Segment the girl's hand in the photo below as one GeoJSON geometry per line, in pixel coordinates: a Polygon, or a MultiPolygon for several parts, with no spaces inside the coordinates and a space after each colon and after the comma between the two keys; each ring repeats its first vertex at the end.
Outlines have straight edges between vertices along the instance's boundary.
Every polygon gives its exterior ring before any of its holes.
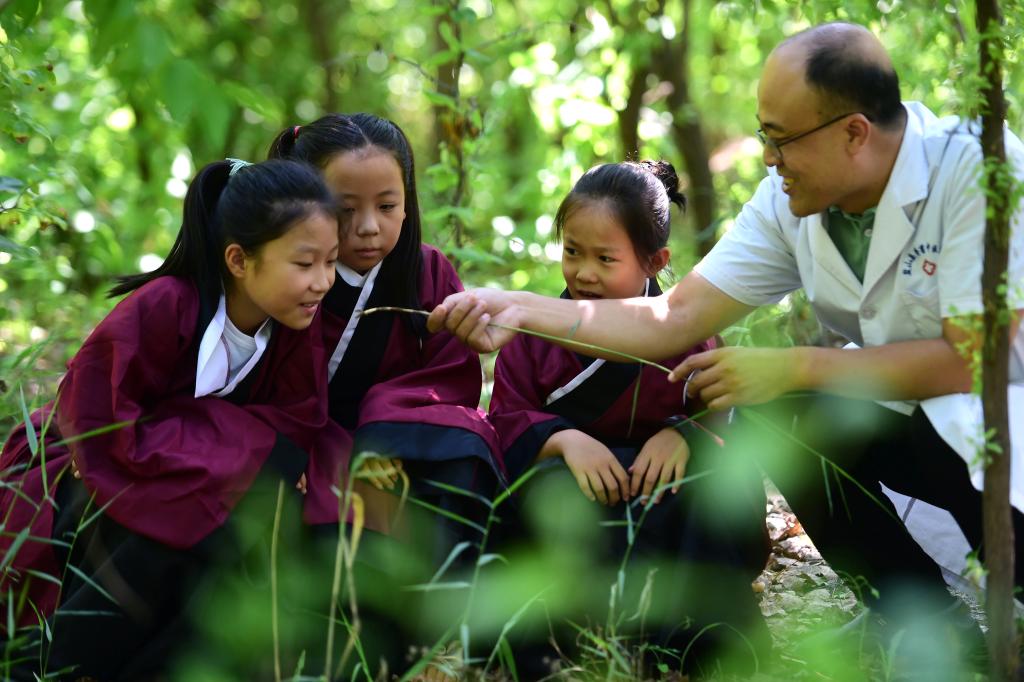
{"type": "Polygon", "coordinates": [[[383,457],[372,457],[365,460],[356,473],[357,477],[366,479],[379,490],[392,490],[398,482],[402,468],[401,460],[383,457]]]}
{"type": "Polygon", "coordinates": [[[304,496],[307,492],[307,479],[305,473],[303,473],[297,483],[296,482],[295,488],[301,492],[304,496]]]}
{"type": "MultiPolygon", "coordinates": [[[[636,459],[629,469],[631,476],[630,493],[635,496],[639,493],[645,498],[649,497],[654,490],[672,481],[678,481],[671,489],[672,494],[678,493],[681,484],[677,483],[684,477],[690,452],[685,440],[674,428],[664,428],[649,439],[644,445],[636,459]]],[[[666,490],[661,490],[653,503],[659,504],[666,490]]]]}
{"type": "Polygon", "coordinates": [[[545,446],[549,444],[560,453],[576,480],[583,494],[590,500],[611,506],[630,498],[628,475],[612,453],[603,443],[580,431],[574,430],[566,430],[554,434],[545,446]]]}

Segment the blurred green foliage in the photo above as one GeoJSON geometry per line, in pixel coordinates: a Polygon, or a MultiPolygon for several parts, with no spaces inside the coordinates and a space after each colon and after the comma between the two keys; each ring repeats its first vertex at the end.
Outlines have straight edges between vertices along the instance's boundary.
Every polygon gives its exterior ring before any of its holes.
{"type": "MultiPolygon", "coordinates": [[[[454,258],[467,285],[494,285],[557,294],[562,285],[551,221],[560,199],[586,167],[632,154],[671,159],[680,171],[704,165],[713,184],[714,214],[700,225],[695,212],[677,220],[673,247],[675,273],[685,273],[714,236],[727,228],[764,173],[753,131],[758,70],[768,51],[785,35],[822,20],[863,22],[879,34],[897,62],[905,98],[922,100],[939,113],[976,113],[976,40],[972,3],[895,0],[711,2],[707,0],[603,0],[592,3],[473,0],[219,0],[13,0],[0,4],[0,369],[6,387],[23,378],[31,400],[50,394],[64,362],[111,304],[103,298],[112,276],[155,267],[175,238],[186,184],[198,166],[224,156],[260,159],[278,130],[312,120],[325,111],[369,111],[391,117],[406,129],[417,151],[426,237],[454,258]],[[685,159],[674,129],[697,122],[707,155],[685,159]],[[23,351],[38,342],[51,342],[26,375],[23,351]],[[672,95],[685,87],[685,102],[672,95]]],[[[816,337],[814,320],[776,325],[782,309],[768,309],[734,336],[783,344],[816,337]]],[[[1024,76],[1019,51],[1009,51],[1006,66],[1011,128],[1024,128],[1020,101],[1024,76]]],[[[1004,3],[1011,46],[1019,45],[1024,13],[1018,3],[1004,3]]],[[[0,426],[10,425],[13,409],[1,409],[0,426]]],[[[800,313],[806,306],[796,298],[786,305],[800,313]]]]}

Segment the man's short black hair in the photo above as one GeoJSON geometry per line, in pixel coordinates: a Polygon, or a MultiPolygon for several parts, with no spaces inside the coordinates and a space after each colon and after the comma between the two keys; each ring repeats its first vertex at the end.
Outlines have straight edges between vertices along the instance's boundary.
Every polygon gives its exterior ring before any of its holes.
{"type": "Polygon", "coordinates": [[[856,39],[856,32],[845,29],[861,28],[840,24],[828,24],[812,28],[793,38],[804,43],[807,57],[805,71],[807,82],[822,97],[823,117],[855,112],[862,113],[877,126],[891,128],[902,122],[904,110],[901,103],[898,76],[888,60],[881,62],[863,49],[863,42],[856,39]]]}

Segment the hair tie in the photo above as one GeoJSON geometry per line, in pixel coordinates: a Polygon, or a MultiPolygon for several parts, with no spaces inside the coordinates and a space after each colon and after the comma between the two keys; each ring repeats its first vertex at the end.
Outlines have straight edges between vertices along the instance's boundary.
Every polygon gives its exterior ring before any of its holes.
{"type": "Polygon", "coordinates": [[[299,131],[301,127],[300,125],[296,125],[293,129],[293,142],[295,139],[296,141],[299,134],[299,131]]]}
{"type": "Polygon", "coordinates": [[[241,168],[252,165],[251,163],[241,159],[233,158],[226,158],[225,160],[231,163],[231,168],[229,172],[229,178],[234,176],[241,168]]]}

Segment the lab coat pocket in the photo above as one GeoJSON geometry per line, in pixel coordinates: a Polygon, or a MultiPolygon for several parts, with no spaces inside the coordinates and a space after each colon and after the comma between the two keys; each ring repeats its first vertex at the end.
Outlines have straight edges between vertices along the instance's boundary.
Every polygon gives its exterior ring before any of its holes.
{"type": "Polygon", "coordinates": [[[934,287],[924,292],[908,291],[902,292],[902,300],[907,317],[912,323],[915,338],[936,338],[942,336],[942,321],[940,313],[939,296],[938,288],[934,287]]]}

